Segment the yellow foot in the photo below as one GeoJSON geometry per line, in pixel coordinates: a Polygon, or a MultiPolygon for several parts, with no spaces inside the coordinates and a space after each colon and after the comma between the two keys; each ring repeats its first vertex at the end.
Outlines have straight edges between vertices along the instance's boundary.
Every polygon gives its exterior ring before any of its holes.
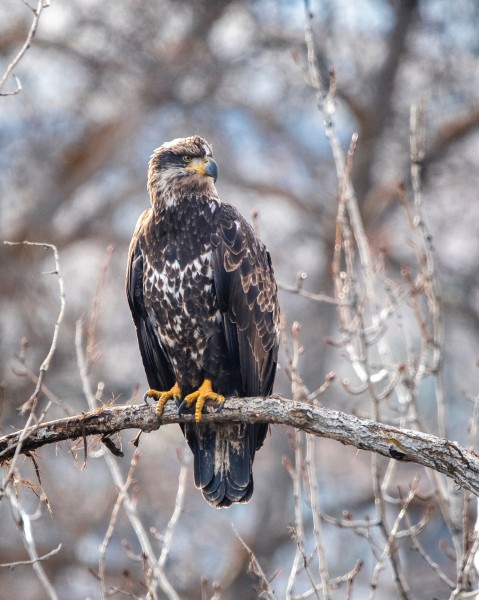
{"type": "Polygon", "coordinates": [[[170,390],[166,391],[160,391],[152,389],[148,390],[145,395],[145,399],[148,397],[152,398],[158,401],[157,409],[157,413],[161,415],[163,411],[165,405],[167,401],[175,397],[181,398],[181,392],[177,382],[176,381],[174,385],[170,390]]]}
{"type": "Polygon", "coordinates": [[[210,379],[205,379],[200,388],[185,397],[182,403],[186,409],[195,403],[195,421],[200,423],[202,416],[202,410],[206,400],[212,400],[221,406],[225,399],[225,397],[213,391],[212,387],[212,383],[210,379]]]}

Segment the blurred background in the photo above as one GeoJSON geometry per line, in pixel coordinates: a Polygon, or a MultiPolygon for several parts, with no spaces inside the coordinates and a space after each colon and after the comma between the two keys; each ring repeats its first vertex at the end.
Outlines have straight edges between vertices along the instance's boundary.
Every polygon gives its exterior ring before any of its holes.
{"type": "MultiPolygon", "coordinates": [[[[83,317],[91,383],[103,403],[140,402],[146,381],[124,292],[124,277],[129,240],[140,212],[147,207],[146,168],[153,149],[170,139],[199,133],[212,144],[219,171],[217,187],[222,200],[235,204],[256,227],[270,251],[277,278],[283,287],[294,286],[299,272],[308,273],[302,288],[313,293],[333,294],[330,267],[334,249],[338,180],[314,92],[306,83],[305,10],[302,0],[209,1],[139,0],[54,0],[42,13],[32,46],[14,71],[24,87],[19,94],[0,98],[0,240],[54,243],[58,249],[67,305],[54,358],[45,379],[52,405],[48,420],[88,410],[81,384],[75,349],[75,324],[83,317]]],[[[370,245],[394,278],[414,256],[409,229],[398,198],[398,181],[409,183],[409,115],[411,103],[422,103],[426,117],[427,154],[423,166],[423,208],[433,241],[444,312],[444,349],[442,370],[447,407],[447,436],[467,446],[471,395],[477,394],[477,359],[479,355],[479,215],[477,192],[479,181],[479,4],[473,0],[364,0],[310,0],[318,63],[325,81],[332,66],[337,78],[336,132],[345,150],[354,131],[360,135],[351,175],[370,245]]],[[[292,482],[281,457],[293,455],[290,431],[275,426],[255,461],[255,493],[250,504],[215,512],[193,487],[191,467],[187,477],[184,506],[164,571],[181,598],[201,598],[201,577],[221,583],[222,599],[255,598],[255,577],[247,573],[249,559],[232,525],[254,552],[281,599],[296,549],[288,528],[294,517],[292,482]]],[[[51,507],[33,525],[40,555],[62,543],[62,550],[43,564],[60,598],[98,598],[98,553],[118,494],[97,440],[90,440],[90,455],[85,469],[81,444],[66,443],[36,453],[42,486],[51,507]]],[[[45,273],[55,268],[51,253],[41,247],[1,245],[0,250],[0,428],[4,435],[26,422],[18,410],[34,390],[34,378],[49,348],[60,303],[57,277],[45,273]]],[[[302,323],[300,375],[311,391],[320,386],[328,372],[335,371],[338,379],[319,400],[324,406],[368,416],[368,404],[344,391],[339,379],[354,377],[341,349],[325,343],[338,332],[332,304],[312,301],[283,289],[279,295],[288,330],[294,321],[302,323]]],[[[141,436],[141,456],[135,472],[134,495],[144,526],[163,533],[174,508],[181,465],[177,453],[188,455],[178,426],[141,436]]],[[[315,444],[322,511],[339,519],[346,510],[363,518],[374,513],[369,456],[326,439],[315,444]]],[[[366,538],[326,522],[324,532],[331,578],[345,574],[360,557],[364,565],[353,586],[353,598],[366,598],[375,558],[366,538]]],[[[141,550],[122,512],[106,555],[107,583],[143,598],[141,561],[134,560],[141,550]]],[[[21,0],[3,0],[0,6],[0,69],[2,73],[25,41],[33,14],[21,0]]],[[[30,565],[0,570],[0,596],[36,600],[46,597],[30,565]]],[[[447,587],[422,561],[404,559],[413,598],[448,597],[447,587]]],[[[5,501],[0,503],[0,564],[25,559],[25,551],[5,501]]],[[[423,538],[438,564],[454,579],[455,564],[440,546],[449,533],[437,510],[423,538]]],[[[27,485],[17,487],[25,508],[34,512],[41,491],[31,461],[24,457],[17,466],[27,485]]],[[[420,389],[423,414],[436,434],[434,389],[426,383],[420,389]]],[[[121,434],[125,458],[116,460],[125,477],[129,468],[135,431],[121,434]]],[[[291,398],[284,354],[275,391],[291,398]]],[[[379,581],[378,598],[392,597],[392,576],[386,569],[379,581]]],[[[305,528],[311,528],[311,511],[304,501],[305,528]]],[[[406,488],[415,468],[403,469],[406,488]]],[[[16,89],[11,77],[1,92],[16,89]]],[[[160,553],[161,541],[152,536],[152,544],[160,553]]],[[[309,587],[298,579],[297,594],[309,587]]]]}

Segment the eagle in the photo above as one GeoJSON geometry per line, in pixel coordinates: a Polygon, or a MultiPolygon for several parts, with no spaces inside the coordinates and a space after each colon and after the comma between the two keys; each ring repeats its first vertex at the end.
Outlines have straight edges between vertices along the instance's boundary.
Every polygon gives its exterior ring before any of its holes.
{"type": "Polygon", "coordinates": [[[194,481],[208,502],[218,508],[249,501],[253,492],[252,465],[256,451],[262,446],[269,426],[264,423],[201,423],[205,403],[221,407],[226,397],[266,396],[271,394],[276,371],[279,339],[279,310],[275,278],[269,253],[252,228],[235,207],[221,201],[215,186],[218,170],[210,144],[196,135],[164,143],[152,153],[148,169],[148,189],[151,205],[139,218],[130,244],[126,280],[126,293],[136,329],[141,356],[150,389],[144,395],[158,401],[157,412],[161,414],[167,401],[176,399],[179,412],[194,411],[194,422],[180,425],[194,456],[194,481]]]}

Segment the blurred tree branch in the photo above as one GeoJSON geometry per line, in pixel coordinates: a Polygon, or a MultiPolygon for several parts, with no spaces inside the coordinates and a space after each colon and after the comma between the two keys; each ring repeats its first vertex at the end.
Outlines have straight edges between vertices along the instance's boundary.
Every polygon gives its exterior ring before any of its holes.
{"type": "Polygon", "coordinates": [[[14,70],[29,48],[36,33],[40,17],[42,10],[50,5],[50,0],[38,0],[36,8],[31,7],[27,2],[23,2],[32,10],[34,17],[30,29],[23,45],[14,58],[8,66],[0,79],[0,91],[11,75],[15,81],[16,87],[13,91],[7,92],[0,92],[0,96],[16,95],[22,90],[22,86],[20,80],[13,72],[14,70]]]}
{"type": "MultiPolygon", "coordinates": [[[[419,464],[450,477],[459,485],[479,496],[479,457],[452,441],[417,431],[397,427],[333,410],[274,396],[266,398],[229,398],[221,411],[204,413],[203,421],[207,423],[237,421],[252,422],[267,422],[271,424],[284,424],[317,436],[331,438],[348,445],[401,461],[419,464]]],[[[149,433],[162,425],[193,421],[193,415],[179,416],[175,406],[170,403],[159,417],[153,407],[145,405],[112,406],[74,416],[34,425],[25,431],[21,430],[0,438],[0,464],[13,457],[19,438],[23,436],[21,452],[27,455],[39,447],[69,439],[75,439],[92,435],[100,435],[104,438],[121,430],[135,428],[149,433]]]]}

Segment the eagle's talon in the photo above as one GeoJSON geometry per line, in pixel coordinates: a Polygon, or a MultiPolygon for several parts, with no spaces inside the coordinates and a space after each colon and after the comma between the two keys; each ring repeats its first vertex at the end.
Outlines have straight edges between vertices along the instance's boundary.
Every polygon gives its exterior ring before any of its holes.
{"type": "Polygon", "coordinates": [[[207,400],[214,400],[221,409],[226,397],[213,391],[211,379],[206,378],[197,390],[187,395],[180,406],[182,407],[182,413],[185,409],[182,404],[188,407],[195,405],[195,422],[199,423],[201,421],[204,405],[207,400]]]}
{"type": "Polygon", "coordinates": [[[146,398],[152,398],[158,402],[156,409],[157,414],[161,415],[163,413],[164,407],[167,401],[175,397],[180,398],[181,396],[181,392],[177,382],[171,389],[167,391],[159,391],[154,389],[150,389],[144,394],[144,399],[147,404],[146,398]]]}
{"type": "Polygon", "coordinates": [[[178,408],[178,415],[181,417],[191,409],[191,403],[188,403],[185,398],[179,403],[178,408]]]}
{"type": "Polygon", "coordinates": [[[146,405],[150,406],[149,401],[148,403],[148,398],[150,398],[149,393],[150,390],[148,390],[143,396],[143,400],[146,405]]]}

